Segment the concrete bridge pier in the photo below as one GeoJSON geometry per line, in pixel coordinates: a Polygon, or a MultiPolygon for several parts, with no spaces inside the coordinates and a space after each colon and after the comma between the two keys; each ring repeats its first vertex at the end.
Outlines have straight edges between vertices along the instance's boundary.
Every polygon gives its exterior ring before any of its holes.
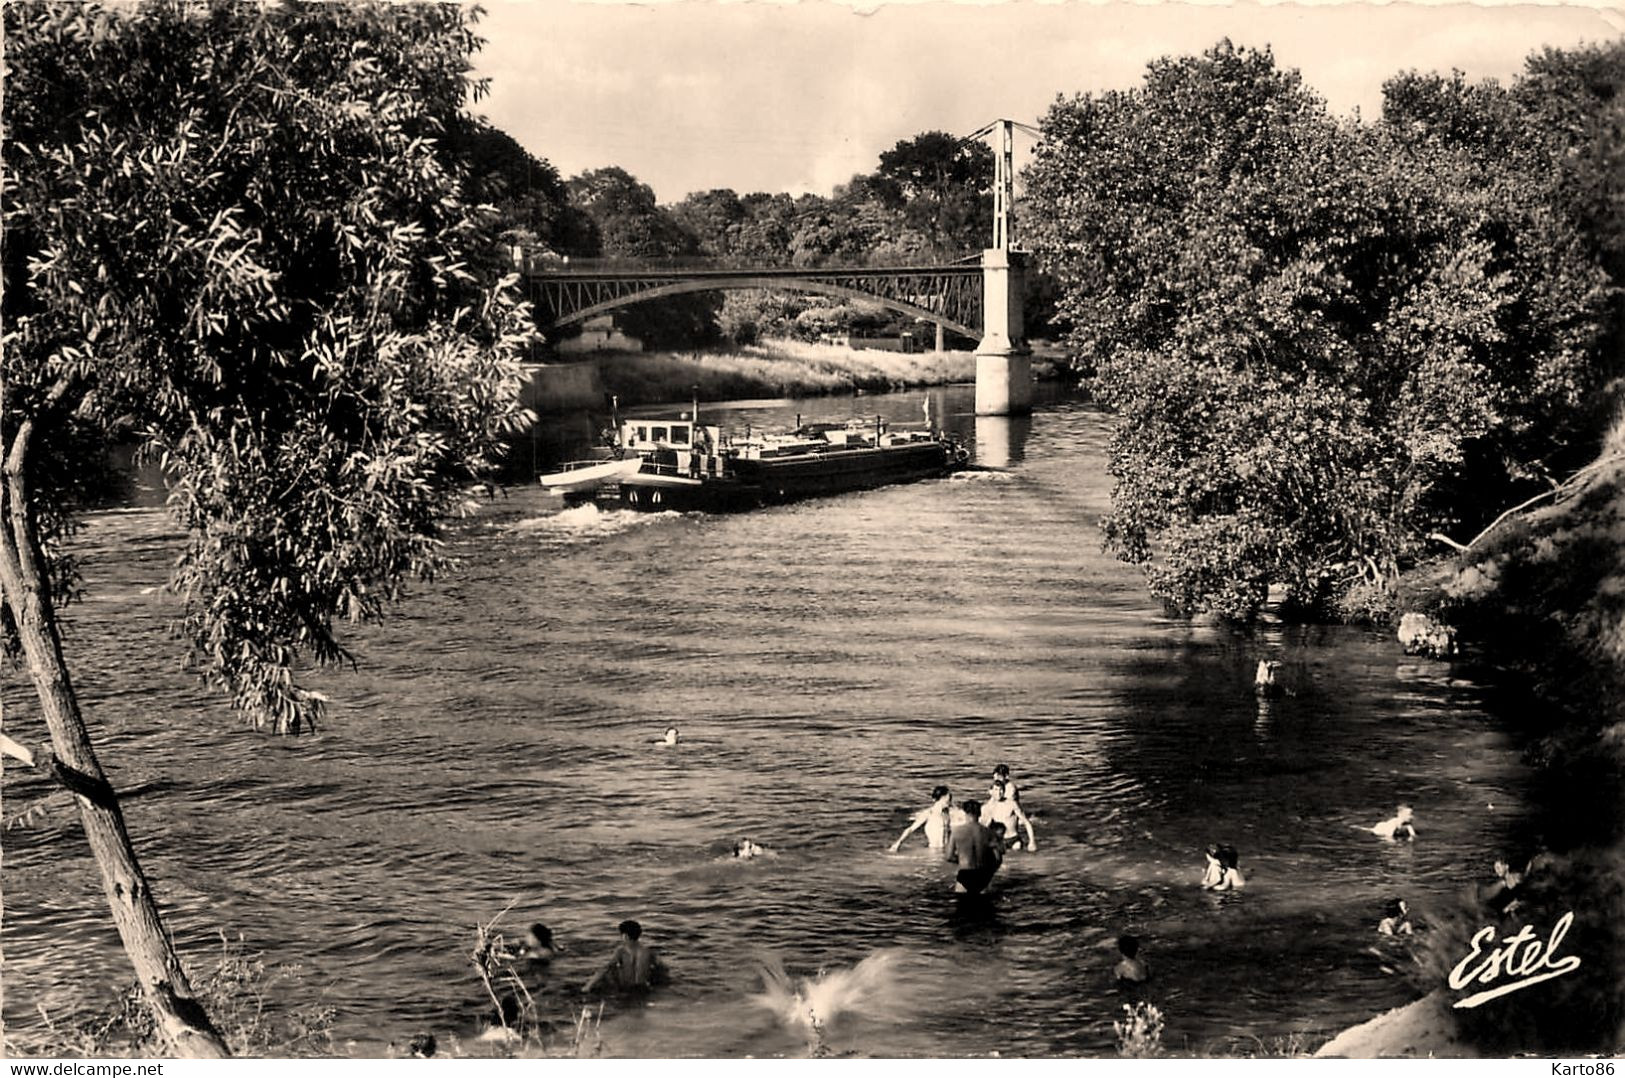
{"type": "Polygon", "coordinates": [[[976,415],[1018,415],[1030,412],[1033,392],[1030,353],[1024,334],[1024,254],[1004,248],[984,249],[982,261],[984,290],[983,307],[984,335],[976,350],[977,364],[975,396],[976,415]]]}

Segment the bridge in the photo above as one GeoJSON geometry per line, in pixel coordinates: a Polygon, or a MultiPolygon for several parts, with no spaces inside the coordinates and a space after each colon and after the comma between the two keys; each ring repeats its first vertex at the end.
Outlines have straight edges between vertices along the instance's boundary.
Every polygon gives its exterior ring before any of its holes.
{"type": "Polygon", "coordinates": [[[583,268],[563,263],[556,268],[528,268],[531,296],[540,324],[559,329],[633,303],[666,296],[719,290],[762,289],[805,292],[876,302],[885,308],[934,323],[966,338],[980,338],[982,315],[982,267],[978,264],[956,264],[943,266],[782,268],[583,268]]]}
{"type": "Polygon", "coordinates": [[[1012,249],[1013,157],[1013,121],[1000,119],[969,138],[979,138],[998,127],[1002,144],[995,156],[993,247],[983,251],[978,262],[930,266],[785,268],[780,267],[684,268],[669,266],[622,267],[524,259],[524,268],[539,326],[559,329],[633,303],[688,293],[742,289],[798,291],[869,301],[977,340],[976,414],[997,416],[1031,410],[1030,354],[1025,342],[1023,320],[1024,280],[1022,254],[1012,249]]]}

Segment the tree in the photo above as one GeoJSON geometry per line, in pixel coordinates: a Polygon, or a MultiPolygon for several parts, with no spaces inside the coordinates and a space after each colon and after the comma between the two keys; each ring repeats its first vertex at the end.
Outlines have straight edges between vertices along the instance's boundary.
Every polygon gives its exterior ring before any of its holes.
{"type": "Polygon", "coordinates": [[[459,510],[519,419],[517,357],[530,332],[528,312],[500,265],[491,215],[463,197],[464,169],[446,150],[443,137],[469,122],[468,56],[478,45],[467,10],[447,5],[63,5],[41,2],[6,4],[4,390],[0,581],[7,638],[27,664],[50,737],[54,772],[74,793],[117,927],[163,1036],[178,1055],[220,1055],[226,1048],[195,1000],[86,729],[59,633],[58,613],[75,580],[63,543],[83,505],[80,478],[112,438],[135,437],[165,468],[171,510],[188,535],[170,585],[183,602],[179,629],[197,666],[254,725],[294,733],[320,720],[323,700],[293,680],[296,662],[344,660],[337,623],[372,621],[409,581],[443,569],[442,521],[459,510]]]}
{"type": "Polygon", "coordinates": [[[565,185],[554,166],[531,155],[510,135],[481,121],[452,128],[441,136],[447,152],[467,164],[467,199],[495,206],[501,231],[525,245],[540,246],[561,254],[594,254],[599,242],[590,219],[568,201],[565,185]]]}
{"type": "Polygon", "coordinates": [[[910,222],[929,237],[931,243],[940,253],[953,254],[980,250],[985,244],[991,218],[991,198],[994,176],[994,160],[991,148],[980,142],[966,143],[942,131],[931,131],[900,142],[881,154],[875,177],[894,186],[901,194],[900,202],[910,222]]]}
{"type": "Polygon", "coordinates": [[[671,216],[687,231],[696,237],[699,253],[713,259],[726,259],[734,256],[739,245],[740,226],[747,220],[747,212],[736,193],[730,189],[715,189],[705,192],[693,193],[670,209],[671,216]]]}
{"type": "Polygon", "coordinates": [[[602,254],[607,257],[626,259],[657,259],[694,255],[698,250],[698,241],[668,213],[658,206],[652,189],[618,166],[586,171],[568,182],[568,190],[572,203],[592,219],[600,236],[602,254]]]}
{"type": "Polygon", "coordinates": [[[1121,415],[1113,443],[1114,500],[1106,537],[1121,556],[1147,566],[1154,591],[1184,608],[1250,618],[1276,584],[1301,608],[1320,609],[1363,583],[1382,589],[1426,551],[1430,534],[1481,520],[1523,483],[1550,473],[1574,444],[1579,403],[1603,380],[1597,345],[1611,290],[1551,203],[1549,187],[1517,165],[1539,147],[1507,154],[1496,122],[1441,82],[1410,95],[1416,110],[1447,117],[1472,146],[1414,135],[1411,122],[1368,129],[1331,119],[1322,101],[1268,54],[1223,43],[1199,57],[1158,60],[1137,90],[1057,102],[1044,121],[1045,139],[1028,174],[1029,238],[1064,290],[1058,305],[1081,369],[1121,415]]]}

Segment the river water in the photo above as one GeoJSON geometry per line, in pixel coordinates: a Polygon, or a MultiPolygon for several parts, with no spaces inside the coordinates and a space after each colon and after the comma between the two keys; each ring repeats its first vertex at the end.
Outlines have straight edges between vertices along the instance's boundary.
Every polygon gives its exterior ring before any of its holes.
{"type": "MultiPolygon", "coordinates": [[[[830,1050],[875,1055],[1110,1055],[1123,1002],[1111,979],[1117,933],[1138,934],[1173,1052],[1256,1050],[1255,1038],[1331,1031],[1413,998],[1405,947],[1374,935],[1384,899],[1403,895],[1422,915],[1483,875],[1526,811],[1527,771],[1492,717],[1490,693],[1438,664],[1403,657],[1387,635],[1343,627],[1229,629],[1170,615],[1148,596],[1137,571],[1101,553],[1096,521],[1109,504],[1108,415],[1079,400],[1046,400],[1029,420],[973,419],[969,387],[930,391],[938,415],[973,442],[984,471],[732,516],[645,515],[561,507],[532,488],[513,491],[458,531],[463,572],[417,589],[386,625],[353,637],[360,670],[316,675],[333,713],[316,736],[280,740],[249,732],[180,668],[161,585],[177,539],[157,509],[98,514],[80,538],[90,595],[68,619],[69,659],[136,842],[185,954],[206,967],[224,930],[289,977],[272,990],[271,1005],[334,1006],[341,1051],[383,1055],[421,1029],[466,1039],[479,1028],[479,987],[468,958],[476,926],[505,910],[508,930],[544,919],[569,949],[538,988],[544,1010],[564,1017],[624,917],[638,918],[675,979],[645,1005],[609,1007],[601,1031],[611,1056],[805,1054],[806,1034],[755,1001],[758,957],[780,960],[793,978],[825,976],[830,1050]],[[951,872],[915,835],[898,855],[885,850],[938,782],[980,798],[996,761],[1010,764],[1039,833],[1037,853],[1012,853],[984,903],[951,896],[951,872]],[[1197,888],[1206,841],[1238,846],[1247,890],[1219,897],[1197,888]],[[1414,802],[1420,839],[1395,846],[1356,831],[1414,802]],[[1261,710],[1250,684],[1259,657],[1279,658],[1289,694],[1261,710]],[[749,863],[727,858],[728,844],[746,835],[772,852],[749,863]],[[654,744],[670,724],[683,732],[675,749],[654,744]]],[[[24,1047],[40,1034],[39,1004],[56,1019],[105,1003],[128,973],[71,806],[56,793],[30,823],[5,833],[5,1011],[9,1036],[24,1047]]],[[[874,414],[919,420],[923,392],[878,397],[746,403],[707,410],[734,426],[874,414]]],[[[7,675],[7,730],[38,736],[24,683],[7,675]]],[[[36,780],[8,768],[8,816],[48,793],[36,780]]]]}

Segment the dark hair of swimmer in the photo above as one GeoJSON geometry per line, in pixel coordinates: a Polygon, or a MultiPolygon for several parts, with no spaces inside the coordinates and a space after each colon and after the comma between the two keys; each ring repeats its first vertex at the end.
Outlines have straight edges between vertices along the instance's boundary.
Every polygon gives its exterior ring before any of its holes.
{"type": "Polygon", "coordinates": [[[520,1015],[520,1004],[518,998],[512,994],[505,994],[500,1001],[500,1013],[504,1025],[511,1026],[517,1023],[520,1015]]]}
{"type": "Polygon", "coordinates": [[[631,940],[636,941],[640,938],[642,930],[640,923],[634,920],[625,920],[618,925],[618,931],[627,937],[631,940]]]}
{"type": "Polygon", "coordinates": [[[1402,899],[1394,898],[1388,901],[1385,910],[1385,916],[1392,918],[1403,918],[1408,912],[1406,905],[1402,899]]]}
{"type": "Polygon", "coordinates": [[[1228,845],[1222,845],[1218,847],[1217,858],[1222,868],[1227,869],[1233,869],[1238,867],[1239,855],[1236,849],[1228,845]]]}
{"type": "Polygon", "coordinates": [[[995,821],[990,824],[990,831],[996,835],[1002,837],[1006,834],[1006,826],[1001,822],[995,821]]]}
{"type": "Polygon", "coordinates": [[[1000,778],[1009,779],[1010,770],[1007,764],[1000,763],[993,768],[993,773],[996,778],[1000,778]]]}
{"type": "Polygon", "coordinates": [[[938,785],[932,789],[931,796],[934,801],[949,794],[949,787],[942,785],[938,785]]]}
{"type": "Polygon", "coordinates": [[[979,818],[982,806],[979,801],[972,799],[967,799],[961,803],[961,809],[965,814],[973,819],[979,818]]]}
{"type": "Polygon", "coordinates": [[[1131,959],[1135,957],[1139,948],[1138,938],[1130,934],[1124,934],[1117,938],[1117,947],[1124,956],[1131,959]]]}
{"type": "Polygon", "coordinates": [[[552,932],[545,924],[537,922],[530,925],[530,932],[542,946],[552,949],[553,945],[552,932]]]}

